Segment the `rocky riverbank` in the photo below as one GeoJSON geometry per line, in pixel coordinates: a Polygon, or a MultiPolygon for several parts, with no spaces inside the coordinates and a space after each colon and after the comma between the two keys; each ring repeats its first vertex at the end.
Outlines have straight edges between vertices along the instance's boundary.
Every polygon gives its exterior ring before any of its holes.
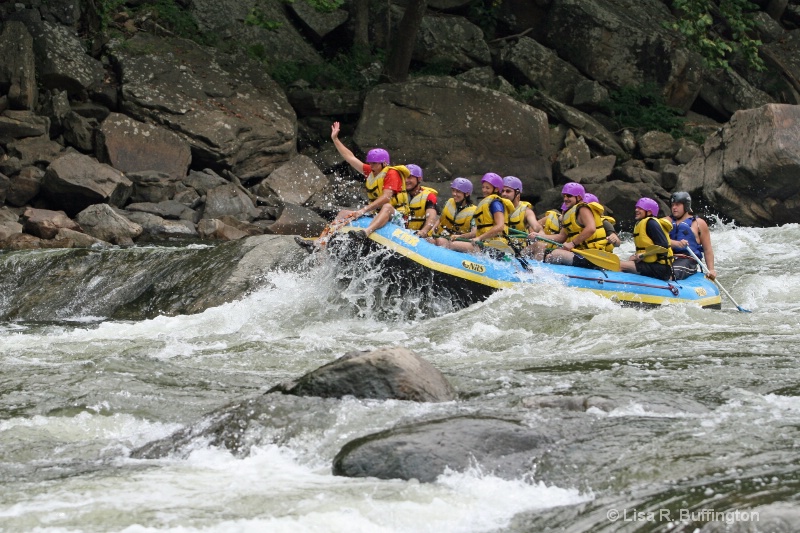
{"type": "MultiPolygon", "coordinates": [[[[363,70],[363,88],[357,91],[336,82],[298,80],[281,87],[268,73],[269,64],[320,65],[330,61],[327,50],[340,48],[352,38],[351,4],[320,14],[301,2],[261,6],[271,24],[245,24],[249,4],[235,0],[221,3],[194,2],[182,10],[203,35],[221,37],[233,46],[205,46],[174,36],[136,3],[122,5],[107,19],[111,29],[100,42],[84,30],[97,14],[68,2],[2,4],[0,14],[0,247],[7,249],[96,246],[200,240],[234,240],[263,233],[315,235],[338,209],[360,203],[360,185],[327,141],[330,122],[341,119],[353,137],[346,140],[358,154],[376,145],[388,148],[397,163],[413,162],[425,169],[426,179],[447,196],[447,183],[457,175],[477,180],[486,170],[522,178],[525,196],[541,211],[557,204],[560,185],[570,179],[587,185],[627,229],[633,203],[644,194],[664,202],[673,190],[689,190],[704,210],[751,226],[796,222],[800,186],[792,178],[800,170],[798,36],[800,8],[793,3],[780,9],[768,2],[754,16],[768,70],[757,73],[734,61],[732,71],[712,71],[682,45],[679,35],[665,28],[675,17],[663,2],[623,0],[504,2],[491,32],[477,26],[464,1],[430,1],[418,35],[412,63],[420,70],[446,63],[449,75],[416,76],[403,83],[374,84],[381,64],[363,70]],[[606,104],[614,90],[655,84],[666,103],[683,113],[696,141],[644,129],[621,128],[606,104]]],[[[370,35],[391,35],[403,14],[402,5],[391,5],[387,14],[370,21],[370,35]]]]}

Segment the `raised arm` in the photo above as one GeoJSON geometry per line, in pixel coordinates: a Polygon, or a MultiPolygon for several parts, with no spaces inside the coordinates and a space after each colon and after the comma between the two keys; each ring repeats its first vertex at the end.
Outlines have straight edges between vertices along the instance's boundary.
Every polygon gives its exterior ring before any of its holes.
{"type": "Polygon", "coordinates": [[[345,161],[361,175],[363,172],[364,163],[357,158],[350,149],[349,149],[340,141],[338,137],[340,130],[340,124],[338,121],[333,123],[331,130],[331,138],[337,150],[345,161]]]}

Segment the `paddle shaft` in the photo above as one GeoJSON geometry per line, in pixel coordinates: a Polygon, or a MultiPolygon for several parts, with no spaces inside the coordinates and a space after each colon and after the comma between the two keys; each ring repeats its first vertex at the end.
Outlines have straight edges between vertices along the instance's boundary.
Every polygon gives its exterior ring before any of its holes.
{"type": "MultiPolygon", "coordinates": [[[[601,250],[589,249],[580,249],[574,248],[569,251],[582,257],[594,265],[604,269],[618,272],[621,270],[618,256],[612,253],[601,250]]],[[[559,247],[560,248],[565,247],[562,243],[539,236],[534,238],[559,247]]],[[[514,230],[516,233],[520,230],[514,230]]],[[[518,233],[513,234],[518,236],[518,233]]]]}
{"type": "MultiPolygon", "coordinates": [[[[730,300],[736,307],[740,312],[745,312],[747,313],[752,312],[740,306],[730,294],[716,279],[711,279],[719,288],[730,300]]],[[[707,267],[703,261],[699,259],[690,246],[686,248],[691,257],[700,265],[701,270],[704,274],[708,275],[709,271],[707,267]]]]}

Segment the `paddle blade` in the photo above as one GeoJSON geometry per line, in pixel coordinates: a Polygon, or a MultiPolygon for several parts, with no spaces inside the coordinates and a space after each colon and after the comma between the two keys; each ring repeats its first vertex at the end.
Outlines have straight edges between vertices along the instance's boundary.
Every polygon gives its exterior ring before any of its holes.
{"type": "Polygon", "coordinates": [[[618,256],[612,253],[600,250],[592,249],[571,249],[572,252],[581,256],[594,265],[604,269],[617,272],[621,271],[620,260],[618,256]]]}
{"type": "Polygon", "coordinates": [[[646,248],[644,252],[639,256],[643,258],[654,255],[660,255],[668,253],[668,249],[664,247],[656,245],[651,245],[646,248]]]}

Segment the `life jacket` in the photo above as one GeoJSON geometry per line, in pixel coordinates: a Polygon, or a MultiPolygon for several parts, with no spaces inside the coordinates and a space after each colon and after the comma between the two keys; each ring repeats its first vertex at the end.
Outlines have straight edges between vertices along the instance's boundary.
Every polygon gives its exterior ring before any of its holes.
{"type": "Polygon", "coordinates": [[[504,235],[508,233],[508,223],[510,214],[515,210],[514,206],[512,202],[495,194],[491,194],[487,196],[478,204],[474,217],[476,221],[476,236],[480,236],[490,230],[494,225],[494,219],[490,210],[491,203],[495,200],[500,200],[504,206],[504,218],[505,224],[504,231],[504,235]]]}
{"type": "MultiPolygon", "coordinates": [[[[697,217],[690,217],[679,223],[674,217],[670,217],[673,227],[669,234],[670,239],[679,241],[685,239],[689,243],[688,247],[697,255],[698,259],[703,259],[703,246],[698,242],[694,233],[692,230],[692,225],[697,217]]],[[[686,254],[686,248],[676,248],[674,252],[686,254]]]]}
{"type": "Polygon", "coordinates": [[[596,228],[595,232],[587,239],[575,247],[579,249],[594,249],[605,250],[608,243],[605,230],[603,227],[601,217],[603,214],[604,209],[599,203],[593,202],[588,204],[580,201],[563,215],[562,226],[565,230],[567,234],[566,242],[571,242],[584,228],[580,223],[577,215],[580,208],[587,207],[591,210],[594,220],[596,228]]]}
{"type": "MultiPolygon", "coordinates": [[[[612,227],[616,224],[616,220],[613,217],[606,215],[601,216],[601,221],[603,224],[605,230],[605,223],[608,222],[612,227]]],[[[605,249],[608,252],[613,252],[614,246],[611,242],[607,242],[605,249]]],[[[609,233],[607,230],[606,235],[607,237],[609,233]]]]}
{"type": "Polygon", "coordinates": [[[389,169],[394,169],[400,174],[402,183],[401,184],[402,190],[394,194],[391,200],[391,205],[403,215],[408,215],[409,210],[408,206],[409,202],[409,196],[405,188],[406,187],[405,180],[410,175],[410,171],[403,165],[386,166],[376,176],[371,172],[366,179],[365,185],[367,192],[368,201],[372,202],[382,195],[384,187],[384,179],[389,169]]]}
{"type": "Polygon", "coordinates": [[[445,230],[456,233],[466,233],[470,232],[472,220],[476,210],[476,206],[471,203],[459,208],[452,197],[446,203],[441,214],[439,226],[441,230],[445,230]]]}
{"type": "MultiPolygon", "coordinates": [[[[636,224],[634,228],[634,242],[637,254],[641,254],[645,252],[646,248],[655,244],[653,240],[647,235],[646,229],[647,221],[651,219],[657,220],[666,239],[669,240],[669,233],[673,226],[670,220],[666,218],[645,217],[636,224]]],[[[668,246],[667,253],[647,256],[642,259],[645,263],[658,263],[666,265],[671,265],[673,258],[673,251],[668,246]]]]}
{"type": "Polygon", "coordinates": [[[527,231],[525,216],[527,209],[532,209],[531,203],[524,201],[520,201],[519,204],[509,216],[508,225],[510,229],[514,229],[522,231],[527,231]]]}
{"type": "Polygon", "coordinates": [[[409,201],[409,208],[407,228],[414,230],[419,230],[425,225],[426,217],[426,204],[428,196],[432,193],[439,195],[437,190],[421,185],[420,192],[409,201]]]}
{"type": "Polygon", "coordinates": [[[549,210],[544,214],[543,233],[550,235],[554,235],[559,234],[562,226],[560,218],[561,215],[559,211],[555,210],[549,210]]]}

